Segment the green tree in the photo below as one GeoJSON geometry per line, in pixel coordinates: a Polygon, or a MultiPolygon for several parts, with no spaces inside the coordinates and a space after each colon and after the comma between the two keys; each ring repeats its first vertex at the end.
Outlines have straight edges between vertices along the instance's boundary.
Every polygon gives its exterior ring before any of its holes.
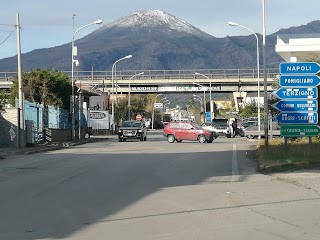
{"type": "Polygon", "coordinates": [[[170,122],[171,120],[171,115],[169,114],[164,114],[163,117],[163,122],[170,122]]]}
{"type": "MultiPolygon", "coordinates": [[[[39,69],[29,72],[24,72],[22,75],[22,89],[26,99],[32,102],[42,103],[46,105],[52,105],[67,108],[69,108],[70,104],[71,86],[70,80],[66,74],[56,70],[39,69]]],[[[18,96],[18,81],[17,76],[14,80],[12,90],[11,88],[10,102],[14,105],[15,100],[18,96]]]]}
{"type": "Polygon", "coordinates": [[[0,90],[0,107],[5,105],[5,104],[9,103],[9,99],[5,91],[6,90],[0,90]]]}
{"type": "MultiPolygon", "coordinates": [[[[146,111],[146,96],[137,95],[133,95],[130,99],[131,111],[131,118],[134,119],[136,115],[140,114],[144,117],[149,117],[150,113],[146,111]]],[[[115,113],[115,121],[117,125],[121,124],[122,121],[127,120],[128,120],[128,98],[120,98],[122,99],[118,99],[118,102],[115,113]]]]}
{"type": "Polygon", "coordinates": [[[257,104],[255,101],[250,102],[252,103],[247,104],[241,109],[240,114],[241,117],[247,117],[256,116],[257,114],[257,109],[258,111],[257,104]]]}

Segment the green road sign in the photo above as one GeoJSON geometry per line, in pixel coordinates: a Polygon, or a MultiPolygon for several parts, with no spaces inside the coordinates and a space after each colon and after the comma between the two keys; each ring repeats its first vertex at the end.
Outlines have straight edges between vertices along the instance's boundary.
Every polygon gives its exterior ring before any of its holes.
{"type": "Polygon", "coordinates": [[[320,135],[320,129],[318,125],[281,125],[280,134],[285,137],[311,137],[320,135]]]}

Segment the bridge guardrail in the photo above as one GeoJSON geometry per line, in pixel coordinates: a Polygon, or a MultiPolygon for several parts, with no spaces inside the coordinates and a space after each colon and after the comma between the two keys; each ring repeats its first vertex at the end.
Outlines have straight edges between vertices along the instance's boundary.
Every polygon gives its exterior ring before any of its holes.
{"type": "MultiPolygon", "coordinates": [[[[137,76],[136,79],[203,79],[206,77],[195,75],[195,71],[205,75],[211,79],[232,78],[239,78],[237,79],[246,78],[257,78],[257,73],[256,69],[193,69],[191,70],[130,70],[116,71],[114,75],[114,79],[121,80],[128,80],[130,77],[144,71],[144,75],[137,76]]],[[[112,71],[74,71],[74,77],[77,79],[82,79],[107,80],[112,80],[112,71]]],[[[0,81],[11,81],[17,74],[16,72],[0,72],[0,81]]],[[[267,71],[267,78],[275,78],[279,71],[278,68],[268,68],[267,71]]],[[[70,76],[71,76],[71,71],[61,71],[70,76]]],[[[263,77],[263,71],[260,70],[260,76],[263,77]]]]}

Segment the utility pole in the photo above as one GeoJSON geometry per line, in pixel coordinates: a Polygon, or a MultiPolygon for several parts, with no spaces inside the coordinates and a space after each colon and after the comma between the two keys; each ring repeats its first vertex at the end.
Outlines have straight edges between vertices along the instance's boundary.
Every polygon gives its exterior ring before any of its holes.
{"type": "Polygon", "coordinates": [[[19,109],[20,121],[19,123],[20,127],[18,133],[18,140],[19,138],[18,147],[21,147],[19,148],[25,147],[25,127],[24,104],[24,100],[22,88],[22,76],[21,57],[21,47],[20,28],[20,24],[19,13],[17,13],[16,16],[16,20],[17,40],[17,57],[18,63],[17,61],[18,69],[18,78],[19,98],[19,109]]]}
{"type": "Polygon", "coordinates": [[[268,148],[268,112],[269,114],[268,107],[268,102],[267,87],[267,83],[266,64],[266,38],[265,19],[265,0],[262,0],[262,5],[263,23],[263,66],[264,84],[264,124],[265,142],[265,146],[267,150],[268,148]]]}

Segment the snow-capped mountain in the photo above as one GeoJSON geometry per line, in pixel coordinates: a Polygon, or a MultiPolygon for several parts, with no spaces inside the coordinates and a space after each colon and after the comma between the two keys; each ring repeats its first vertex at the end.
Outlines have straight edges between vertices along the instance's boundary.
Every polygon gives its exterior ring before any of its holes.
{"type": "MultiPolygon", "coordinates": [[[[160,10],[146,10],[130,14],[102,27],[82,38],[75,41],[78,50],[79,70],[90,71],[93,65],[96,71],[110,71],[115,61],[129,54],[134,56],[129,60],[120,63],[117,70],[166,70],[193,69],[256,68],[256,42],[252,35],[246,36],[217,38],[206,33],[179,18],[160,10]]],[[[71,54],[71,44],[67,43],[60,46],[50,48],[34,50],[22,55],[22,63],[23,71],[40,68],[56,69],[64,71],[70,70],[71,54]]],[[[281,30],[266,37],[266,49],[267,67],[278,67],[278,63],[282,61],[281,57],[275,52],[277,34],[300,33],[318,33],[320,28],[320,21],[315,21],[303,26],[281,30]]],[[[0,59],[0,72],[16,71],[17,57],[0,59]]]]}
{"type": "Polygon", "coordinates": [[[188,33],[196,36],[203,37],[213,37],[208,34],[193,26],[185,21],[178,18],[161,10],[145,10],[132,13],[127,16],[121,18],[105,26],[100,29],[101,31],[113,28],[118,28],[149,29],[160,28],[164,31],[175,31],[184,33],[188,33]]]}

